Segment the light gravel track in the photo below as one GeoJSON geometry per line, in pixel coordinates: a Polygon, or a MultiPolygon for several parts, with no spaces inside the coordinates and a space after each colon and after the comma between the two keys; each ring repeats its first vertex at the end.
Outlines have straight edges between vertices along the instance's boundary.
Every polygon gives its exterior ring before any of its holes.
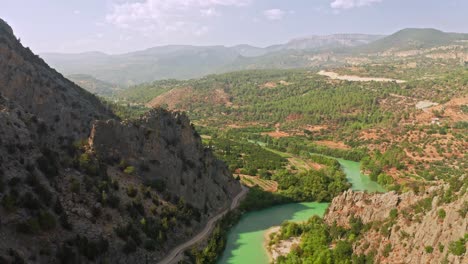
{"type": "Polygon", "coordinates": [[[220,219],[230,211],[238,207],[241,199],[246,195],[249,189],[242,185],[242,189],[240,193],[234,198],[229,209],[227,209],[213,217],[208,221],[204,229],[194,237],[188,241],[178,246],[171,251],[164,259],[159,262],[159,264],[170,264],[178,262],[182,256],[183,252],[197,243],[205,239],[211,232],[215,226],[216,222],[220,219]]]}

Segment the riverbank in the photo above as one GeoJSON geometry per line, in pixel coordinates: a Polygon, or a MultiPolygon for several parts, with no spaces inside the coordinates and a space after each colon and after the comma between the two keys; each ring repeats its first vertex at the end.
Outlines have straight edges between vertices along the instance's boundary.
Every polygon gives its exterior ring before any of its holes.
{"type": "MultiPolygon", "coordinates": [[[[252,263],[265,264],[270,263],[272,257],[268,252],[267,247],[269,242],[266,241],[267,237],[275,230],[270,228],[281,225],[285,221],[299,222],[304,221],[315,215],[323,217],[329,204],[327,203],[294,203],[283,205],[277,205],[263,210],[251,212],[244,214],[238,224],[233,227],[229,232],[226,248],[217,264],[223,264],[252,263]]],[[[382,192],[386,190],[375,182],[371,181],[369,177],[360,172],[360,163],[342,159],[337,159],[346,175],[348,181],[352,183],[351,190],[374,192],[382,192]]]]}
{"type": "Polygon", "coordinates": [[[270,246],[270,241],[271,243],[273,235],[273,239],[277,236],[281,229],[280,225],[269,228],[265,233],[264,240],[264,248],[267,252],[269,263],[274,263],[276,259],[281,256],[285,256],[289,254],[293,248],[299,245],[301,241],[301,237],[293,237],[283,240],[282,240],[275,244],[270,246]]]}
{"type": "Polygon", "coordinates": [[[268,254],[264,247],[265,233],[271,227],[280,225],[285,221],[289,221],[300,222],[308,220],[311,216],[316,215],[322,217],[330,203],[307,202],[309,203],[293,203],[273,206],[269,208],[257,211],[249,212],[244,214],[241,219],[229,232],[226,247],[217,264],[248,263],[252,263],[265,264],[269,263],[268,254]]]}
{"type": "Polygon", "coordinates": [[[271,240],[271,235],[277,233],[280,229],[282,227],[278,226],[274,226],[268,229],[267,230],[264,235],[264,241],[263,245],[267,252],[268,258],[269,263],[273,262],[275,258],[275,256],[273,255],[269,246],[269,244],[271,240]]]}

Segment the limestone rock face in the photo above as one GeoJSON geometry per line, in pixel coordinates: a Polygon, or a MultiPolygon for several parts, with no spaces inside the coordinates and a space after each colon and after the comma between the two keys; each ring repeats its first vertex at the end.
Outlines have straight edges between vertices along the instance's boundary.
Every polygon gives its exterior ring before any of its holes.
{"type": "Polygon", "coordinates": [[[236,194],[240,192],[240,186],[227,169],[226,165],[215,158],[210,150],[204,148],[198,135],[191,125],[189,120],[185,114],[168,112],[161,109],[156,109],[143,116],[133,123],[124,121],[120,122],[113,120],[95,121],[90,138],[90,145],[95,153],[102,159],[112,161],[123,161],[141,170],[140,174],[147,180],[162,180],[169,193],[183,198],[186,202],[199,209],[207,209],[213,212],[225,208],[236,194]]]}
{"type": "Polygon", "coordinates": [[[355,252],[359,254],[367,254],[374,250],[378,251],[375,260],[379,263],[441,263],[446,259],[450,263],[466,263],[467,259],[466,255],[458,256],[449,253],[449,243],[461,239],[468,231],[468,218],[463,216],[462,212],[468,205],[468,194],[463,194],[454,201],[449,203],[439,202],[445,187],[433,187],[420,196],[411,192],[400,194],[393,192],[382,194],[370,194],[359,192],[348,191],[339,196],[334,198],[324,218],[329,225],[335,222],[341,226],[348,226],[350,216],[360,217],[364,224],[374,222],[374,227],[364,233],[363,237],[354,245],[355,252]],[[382,232],[382,226],[389,222],[389,217],[391,209],[396,209],[398,213],[392,224],[388,225],[388,232],[382,232]],[[388,257],[384,257],[384,249],[387,244],[392,245],[388,257]],[[426,210],[420,211],[421,206],[425,202],[426,210]],[[438,216],[442,211],[446,213],[445,217],[438,216]],[[433,248],[432,252],[427,252],[426,247],[433,248]]]}

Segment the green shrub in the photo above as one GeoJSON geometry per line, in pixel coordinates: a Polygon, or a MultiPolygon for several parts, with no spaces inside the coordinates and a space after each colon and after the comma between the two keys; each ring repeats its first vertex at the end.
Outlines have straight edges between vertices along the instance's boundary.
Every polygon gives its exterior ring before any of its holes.
{"type": "Polygon", "coordinates": [[[2,168],[0,166],[0,193],[3,193],[5,189],[5,185],[3,177],[4,173],[2,168]]]}
{"type": "Polygon", "coordinates": [[[35,187],[34,186],[34,190],[37,195],[45,205],[49,206],[51,204],[53,196],[51,192],[47,187],[40,183],[37,183],[35,187]]]}
{"type": "Polygon", "coordinates": [[[123,159],[119,162],[118,167],[121,171],[124,171],[127,166],[128,166],[126,161],[123,159]]]}
{"type": "Polygon", "coordinates": [[[166,182],[164,180],[160,179],[155,179],[146,184],[153,188],[157,191],[159,192],[163,192],[165,190],[166,186],[166,182]]]}
{"type": "Polygon", "coordinates": [[[134,174],[135,170],[135,167],[131,166],[129,166],[125,168],[123,172],[126,174],[130,174],[128,175],[134,174]]]}
{"type": "Polygon", "coordinates": [[[16,228],[18,232],[26,234],[36,234],[40,232],[41,228],[39,223],[37,219],[35,218],[31,218],[27,220],[19,223],[18,223],[16,228]]]}
{"type": "Polygon", "coordinates": [[[391,210],[389,214],[389,216],[391,219],[395,219],[398,215],[398,210],[394,208],[394,209],[391,210]]]}
{"type": "Polygon", "coordinates": [[[3,196],[1,203],[4,209],[8,212],[12,212],[16,210],[17,203],[15,195],[10,194],[8,195],[3,196]]]}
{"type": "Polygon", "coordinates": [[[69,222],[68,217],[66,213],[63,213],[59,218],[61,226],[65,229],[71,231],[73,228],[72,224],[69,222]]]}
{"type": "Polygon", "coordinates": [[[439,219],[444,219],[446,217],[446,213],[444,209],[439,209],[438,211],[438,215],[439,219]]]}
{"type": "Polygon", "coordinates": [[[460,240],[450,242],[449,247],[449,252],[453,254],[454,255],[459,256],[463,255],[466,251],[466,247],[465,245],[468,240],[468,234],[466,234],[464,238],[458,239],[460,240]]]}
{"type": "Polygon", "coordinates": [[[78,235],[77,236],[74,241],[77,248],[81,255],[85,256],[87,259],[92,261],[96,259],[99,255],[101,255],[106,252],[107,252],[109,245],[108,241],[102,237],[95,241],[91,240],[90,240],[86,237],[82,237],[78,235]]]}
{"type": "Polygon", "coordinates": [[[120,198],[116,195],[112,193],[110,194],[109,194],[106,200],[106,203],[109,207],[114,208],[118,208],[120,203],[120,198]]]}
{"type": "Polygon", "coordinates": [[[146,241],[145,239],[144,245],[143,245],[146,250],[150,251],[154,251],[156,248],[156,241],[152,239],[147,239],[146,241]]]}
{"type": "Polygon", "coordinates": [[[96,163],[89,154],[85,153],[84,153],[80,155],[79,160],[79,165],[80,169],[89,175],[96,176],[94,175],[98,175],[99,169],[98,165],[96,163]]]}
{"type": "Polygon", "coordinates": [[[56,226],[56,220],[54,215],[47,211],[42,211],[44,212],[40,212],[38,216],[38,221],[40,226],[42,230],[46,231],[54,229],[56,226]]]}
{"type": "Polygon", "coordinates": [[[127,189],[127,195],[132,198],[136,197],[138,193],[138,189],[136,188],[132,185],[130,185],[127,189]]]}
{"type": "Polygon", "coordinates": [[[50,150],[48,149],[42,149],[42,152],[43,156],[39,157],[36,162],[38,166],[38,167],[44,174],[46,177],[50,178],[54,177],[58,175],[58,168],[56,154],[50,150]]]}
{"type": "Polygon", "coordinates": [[[432,246],[426,246],[425,248],[425,252],[428,253],[432,253],[434,249],[433,248],[432,246]]]}
{"type": "Polygon", "coordinates": [[[385,257],[389,257],[389,255],[392,250],[392,246],[389,242],[388,244],[386,244],[382,253],[383,256],[385,257]]]}
{"type": "Polygon", "coordinates": [[[438,245],[439,252],[442,253],[444,250],[445,246],[440,243],[438,245]]]}
{"type": "Polygon", "coordinates": [[[35,196],[32,193],[28,192],[22,197],[20,202],[23,207],[28,209],[31,210],[38,210],[41,208],[41,204],[39,200],[37,200],[35,196]]]}
{"type": "Polygon", "coordinates": [[[126,254],[130,254],[136,251],[137,247],[136,243],[131,239],[129,239],[125,244],[122,249],[122,251],[126,254]]]}
{"type": "Polygon", "coordinates": [[[70,190],[70,191],[74,193],[79,194],[81,190],[81,185],[79,181],[73,178],[71,181],[70,190]]]}

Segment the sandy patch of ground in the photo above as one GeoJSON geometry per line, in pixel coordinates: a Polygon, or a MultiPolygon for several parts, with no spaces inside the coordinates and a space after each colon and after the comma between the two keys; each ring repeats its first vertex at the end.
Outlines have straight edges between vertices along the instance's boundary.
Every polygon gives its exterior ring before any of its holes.
{"type": "Polygon", "coordinates": [[[439,104],[437,103],[436,103],[428,101],[420,101],[416,104],[416,108],[421,110],[432,107],[433,106],[435,106],[439,104]]]}
{"type": "Polygon", "coordinates": [[[301,114],[291,114],[286,117],[286,121],[292,121],[299,120],[303,118],[303,115],[301,114]]]}
{"type": "Polygon", "coordinates": [[[381,82],[389,82],[404,83],[407,81],[401,80],[387,78],[371,77],[363,77],[348,75],[340,75],[334,72],[330,72],[321,70],[323,71],[318,72],[318,74],[324,76],[328,77],[332,79],[339,80],[353,81],[362,82],[368,82],[372,81],[381,82]]]}
{"type": "Polygon", "coordinates": [[[281,125],[282,124],[279,123],[275,124],[275,131],[273,132],[265,132],[260,134],[265,135],[267,135],[273,138],[277,138],[288,137],[290,136],[290,134],[286,132],[280,131],[280,127],[281,125]]]}
{"type": "Polygon", "coordinates": [[[277,83],[273,82],[268,82],[260,86],[260,88],[268,88],[272,89],[270,88],[275,88],[277,87],[277,83]]]}
{"type": "Polygon", "coordinates": [[[309,125],[304,128],[304,129],[309,131],[312,132],[317,132],[323,130],[327,130],[328,128],[328,126],[324,125],[309,125]]]}
{"type": "Polygon", "coordinates": [[[462,97],[460,98],[455,98],[444,104],[440,105],[431,106],[423,109],[416,117],[416,122],[419,123],[428,124],[432,122],[436,117],[434,112],[438,112],[441,113],[438,121],[442,123],[443,121],[448,120],[455,122],[462,121],[468,121],[468,114],[461,111],[461,106],[468,105],[468,97],[462,97]]]}
{"type": "Polygon", "coordinates": [[[291,135],[289,133],[281,131],[275,131],[273,132],[268,132],[260,133],[263,135],[267,135],[273,138],[277,138],[288,137],[291,135]]]}
{"type": "Polygon", "coordinates": [[[232,102],[230,100],[230,96],[222,89],[217,89],[210,93],[209,94],[197,92],[191,87],[184,87],[171,90],[165,93],[158,96],[145,105],[151,108],[160,106],[167,105],[169,109],[174,110],[180,110],[185,111],[187,105],[193,102],[210,104],[213,105],[224,105],[230,107],[232,106],[232,102]]]}
{"type": "Polygon", "coordinates": [[[326,140],[322,140],[320,141],[314,141],[315,144],[328,147],[330,148],[343,149],[350,149],[349,145],[348,147],[345,143],[338,141],[339,142],[326,140]]]}
{"type": "Polygon", "coordinates": [[[287,86],[292,84],[283,80],[278,81],[280,82],[268,82],[262,85],[260,85],[260,88],[264,89],[265,88],[270,89],[275,88],[279,85],[287,86]]]}
{"type": "Polygon", "coordinates": [[[279,226],[274,226],[276,227],[272,227],[265,232],[264,237],[264,246],[267,250],[269,259],[269,261],[274,263],[277,258],[281,256],[284,256],[290,253],[293,248],[298,246],[300,244],[301,238],[299,237],[293,237],[286,240],[282,240],[277,244],[270,246],[269,245],[270,239],[271,241],[271,236],[275,236],[273,235],[281,230],[279,226]]]}

